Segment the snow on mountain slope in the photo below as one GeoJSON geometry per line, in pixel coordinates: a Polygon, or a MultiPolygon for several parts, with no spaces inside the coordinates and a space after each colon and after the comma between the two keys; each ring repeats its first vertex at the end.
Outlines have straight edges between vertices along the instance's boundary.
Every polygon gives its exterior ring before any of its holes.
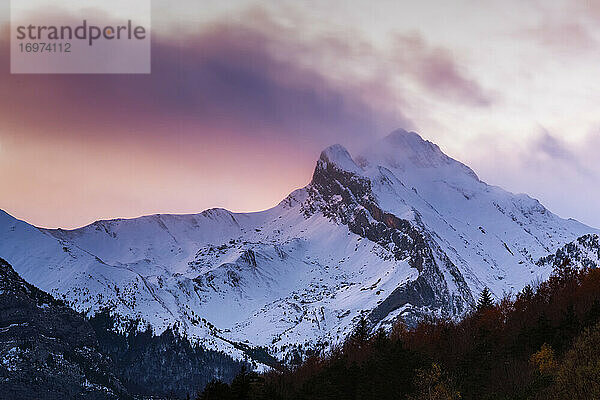
{"type": "MultiPolygon", "coordinates": [[[[0,210],[0,251],[6,259],[18,266],[18,273],[27,281],[59,298],[63,299],[78,311],[92,314],[107,306],[118,316],[128,319],[142,319],[142,324],[148,322],[160,333],[180,320],[184,327],[191,319],[185,315],[174,312],[179,301],[187,301],[186,297],[193,291],[193,284],[178,280],[168,273],[163,276],[151,274],[156,267],[147,259],[141,259],[129,264],[116,262],[108,264],[97,256],[73,243],[60,238],[60,231],[51,231],[37,228],[14,218],[0,210]],[[177,289],[175,297],[170,293],[168,289],[157,283],[163,279],[175,282],[177,289]]],[[[207,346],[223,350],[241,357],[241,352],[222,340],[216,340],[208,336],[207,346]]],[[[209,332],[208,324],[197,323],[199,331],[209,332]]]]}
{"type": "Polygon", "coordinates": [[[565,265],[580,269],[585,268],[591,269],[600,267],[600,238],[596,233],[579,237],[575,241],[568,243],[560,248],[554,253],[540,259],[537,264],[541,266],[549,266],[555,269],[560,268],[565,265]]]}
{"type": "Polygon", "coordinates": [[[457,317],[469,310],[482,288],[488,286],[496,296],[517,291],[533,280],[546,278],[553,268],[537,261],[583,235],[599,232],[576,221],[560,219],[527,195],[515,195],[482,182],[471,169],[442,153],[439,147],[414,133],[399,130],[378,142],[355,159],[339,144],[322,151],[309,186],[294,192],[273,209],[257,213],[239,214],[216,208],[196,215],[156,215],[127,220],[100,221],[73,231],[38,229],[4,214],[0,216],[0,252],[26,280],[68,301],[76,309],[92,313],[105,306],[123,318],[139,318],[159,331],[175,324],[190,337],[204,341],[204,345],[240,355],[240,342],[249,346],[263,346],[282,357],[298,346],[332,343],[345,337],[361,317],[368,318],[373,326],[385,325],[398,316],[413,320],[426,312],[457,317]]]}

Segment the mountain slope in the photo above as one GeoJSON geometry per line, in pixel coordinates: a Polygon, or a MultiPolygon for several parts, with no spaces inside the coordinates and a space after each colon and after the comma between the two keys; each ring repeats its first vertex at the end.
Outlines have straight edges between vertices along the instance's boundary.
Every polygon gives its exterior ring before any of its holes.
{"type": "Polygon", "coordinates": [[[38,229],[5,214],[0,216],[0,252],[27,280],[62,298],[78,310],[92,314],[107,306],[118,319],[139,319],[160,332],[175,324],[182,334],[240,358],[250,347],[261,346],[282,357],[296,353],[302,347],[324,345],[344,339],[360,318],[368,318],[372,326],[387,326],[400,315],[410,322],[425,313],[459,317],[471,308],[480,291],[487,285],[496,296],[517,291],[533,280],[546,278],[553,268],[537,261],[584,234],[599,232],[573,220],[564,220],[551,213],[536,200],[524,195],[515,195],[482,182],[470,168],[443,154],[439,147],[413,133],[400,130],[377,142],[354,160],[343,146],[333,145],[322,152],[309,185],[292,193],[277,206],[264,212],[242,214],[216,209],[193,215],[156,215],[127,220],[100,221],[73,231],[38,229]],[[21,256],[27,247],[30,257],[21,256]]]}
{"type": "Polygon", "coordinates": [[[124,334],[114,333],[114,320],[103,310],[88,320],[48,294],[25,282],[4,260],[0,259],[0,378],[0,398],[11,398],[45,400],[70,398],[103,399],[153,398],[185,398],[201,389],[214,378],[230,382],[245,363],[235,361],[225,354],[208,350],[200,346],[195,346],[169,329],[157,336],[147,329],[141,332],[137,330],[134,321],[124,334]]]}
{"type": "Polygon", "coordinates": [[[85,319],[63,304],[23,280],[4,260],[0,259],[0,377],[0,394],[3,398],[34,399],[59,399],[81,397],[88,399],[107,399],[128,398],[123,386],[111,371],[111,360],[97,350],[98,345],[94,331],[85,319]]]}
{"type": "Polygon", "coordinates": [[[575,241],[568,243],[556,250],[556,252],[538,260],[538,265],[545,267],[559,268],[566,265],[579,269],[594,269],[600,267],[600,238],[596,235],[590,235],[579,236],[575,241]]]}

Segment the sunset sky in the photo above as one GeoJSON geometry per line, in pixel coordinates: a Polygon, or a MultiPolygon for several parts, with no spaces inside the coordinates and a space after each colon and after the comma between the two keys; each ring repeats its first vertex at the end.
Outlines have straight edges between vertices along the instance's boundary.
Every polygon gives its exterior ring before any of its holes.
{"type": "Polygon", "coordinates": [[[365,143],[400,127],[414,130],[440,146],[447,154],[469,165],[488,183],[532,195],[556,213],[600,228],[600,30],[600,0],[585,1],[334,1],[153,1],[152,75],[13,75],[9,74],[8,8],[1,9],[0,77],[0,208],[37,226],[73,228],[101,219],[160,213],[191,213],[218,206],[235,211],[255,211],[273,206],[294,189],[307,184],[320,151],[329,144],[340,143],[357,152],[365,143]]]}

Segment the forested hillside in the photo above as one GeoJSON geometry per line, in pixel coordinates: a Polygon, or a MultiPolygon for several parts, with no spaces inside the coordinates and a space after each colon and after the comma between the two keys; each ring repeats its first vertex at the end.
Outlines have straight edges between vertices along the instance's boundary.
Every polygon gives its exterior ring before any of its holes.
{"type": "Polygon", "coordinates": [[[459,322],[447,320],[424,321],[410,331],[401,323],[396,324],[390,333],[378,332],[372,336],[365,321],[344,344],[327,355],[313,356],[298,368],[261,375],[243,372],[229,385],[214,381],[199,395],[200,399],[442,399],[587,399],[600,398],[600,269],[575,269],[568,258],[564,258],[550,279],[534,287],[528,286],[519,294],[495,303],[485,293],[481,296],[477,310],[459,322]]]}

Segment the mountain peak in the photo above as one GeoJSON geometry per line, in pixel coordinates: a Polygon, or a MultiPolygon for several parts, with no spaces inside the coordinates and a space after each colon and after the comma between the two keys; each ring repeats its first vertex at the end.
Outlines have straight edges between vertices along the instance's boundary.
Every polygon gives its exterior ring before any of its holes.
{"type": "Polygon", "coordinates": [[[443,153],[437,145],[424,139],[416,132],[399,129],[394,131],[379,142],[376,146],[377,152],[385,156],[387,160],[410,161],[414,166],[422,168],[435,167],[449,163],[451,159],[443,153]]]}
{"type": "Polygon", "coordinates": [[[335,167],[341,170],[351,172],[359,172],[360,168],[355,162],[350,155],[346,148],[339,144],[334,145],[330,146],[323,150],[319,158],[319,165],[324,166],[330,165],[335,167]]]}
{"type": "Polygon", "coordinates": [[[352,157],[346,148],[339,144],[329,146],[321,152],[317,165],[316,172],[333,168],[359,175],[365,175],[370,167],[383,166],[403,175],[409,173],[414,179],[421,180],[427,177],[456,177],[467,176],[471,179],[479,180],[476,174],[467,166],[443,153],[439,146],[432,142],[424,139],[416,132],[398,128],[386,136],[373,142],[367,149],[357,156],[356,161],[352,157]]]}
{"type": "Polygon", "coordinates": [[[417,132],[398,129],[376,142],[360,155],[360,160],[364,160],[364,165],[378,165],[387,167],[397,171],[414,171],[419,170],[424,172],[427,170],[446,171],[442,174],[450,173],[451,174],[468,175],[472,178],[478,180],[476,174],[468,167],[443,153],[439,146],[428,140],[423,139],[417,132]]]}
{"type": "Polygon", "coordinates": [[[400,142],[401,141],[420,141],[424,142],[423,138],[417,133],[413,131],[408,131],[402,128],[398,128],[387,135],[384,139],[391,142],[396,141],[400,142]]]}

